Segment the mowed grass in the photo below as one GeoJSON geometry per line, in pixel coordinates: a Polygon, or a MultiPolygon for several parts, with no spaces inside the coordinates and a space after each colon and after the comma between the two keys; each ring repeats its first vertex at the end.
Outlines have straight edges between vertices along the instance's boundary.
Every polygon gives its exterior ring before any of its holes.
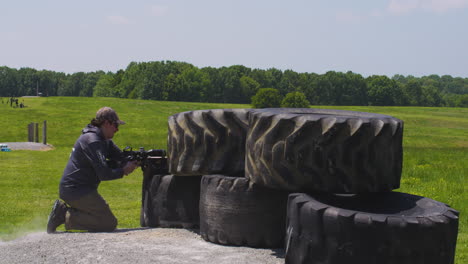
{"type": "MultiPolygon", "coordinates": [[[[114,141],[119,147],[131,146],[137,149],[142,146],[146,149],[157,148],[167,149],[167,119],[170,115],[180,112],[198,109],[245,107],[241,105],[161,102],[138,100],[126,100],[107,98],[89,98],[51,97],[47,98],[23,98],[27,108],[13,108],[5,104],[0,104],[0,122],[3,126],[0,130],[0,142],[27,142],[27,123],[36,122],[40,124],[40,137],[42,141],[42,122],[47,119],[47,130],[48,143],[53,145],[55,149],[50,151],[24,151],[0,152],[0,200],[2,204],[0,208],[0,239],[9,240],[30,231],[44,230],[51,205],[58,196],[58,184],[74,143],[80,134],[82,129],[95,116],[95,112],[102,106],[110,106],[118,112],[120,118],[127,122],[115,136],[114,141]]],[[[121,180],[103,182],[100,186],[100,191],[112,208],[119,221],[119,228],[139,227],[139,217],[142,173],[139,168],[132,174],[121,180]]]]}
{"type": "MultiPolygon", "coordinates": [[[[101,98],[50,97],[48,98],[24,98],[27,109],[11,108],[4,104],[0,104],[0,121],[2,125],[0,132],[0,142],[20,142],[27,141],[27,123],[38,122],[42,127],[42,121],[47,119],[48,129],[48,142],[56,148],[51,151],[16,151],[5,153],[0,151],[0,239],[7,240],[31,231],[44,231],[51,205],[58,195],[58,184],[72,147],[81,130],[95,114],[96,110],[103,106],[111,106],[118,112],[121,119],[127,122],[114,137],[115,143],[122,148],[126,146],[167,149],[167,119],[170,115],[180,112],[201,109],[230,108],[248,108],[250,105],[240,105],[154,101],[101,98]]],[[[341,107],[319,106],[323,108],[329,108],[389,114],[405,121],[404,136],[404,164],[400,191],[428,197],[446,203],[460,211],[459,232],[458,237],[456,263],[468,263],[468,221],[465,215],[468,203],[465,184],[468,173],[468,109],[458,108],[390,107],[341,107]]],[[[103,182],[100,186],[100,192],[110,205],[119,221],[119,228],[139,228],[139,218],[142,174],[139,170],[121,180],[103,182]]]]}

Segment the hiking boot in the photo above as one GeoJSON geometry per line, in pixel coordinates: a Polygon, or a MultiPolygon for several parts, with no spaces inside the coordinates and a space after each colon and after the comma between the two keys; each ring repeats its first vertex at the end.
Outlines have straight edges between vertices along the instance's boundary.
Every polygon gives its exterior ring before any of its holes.
{"type": "Polygon", "coordinates": [[[53,233],[55,232],[57,227],[65,223],[65,216],[67,211],[67,207],[64,202],[60,201],[61,200],[56,200],[53,205],[52,210],[48,218],[47,231],[48,234],[53,233]]]}

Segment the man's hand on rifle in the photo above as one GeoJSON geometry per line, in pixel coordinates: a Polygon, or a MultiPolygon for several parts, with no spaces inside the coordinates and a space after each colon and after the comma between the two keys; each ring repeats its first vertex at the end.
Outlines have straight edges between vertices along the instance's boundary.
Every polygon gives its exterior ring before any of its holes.
{"type": "Polygon", "coordinates": [[[139,166],[139,162],[135,160],[131,161],[128,161],[123,168],[124,174],[125,175],[127,175],[131,173],[139,166]]]}

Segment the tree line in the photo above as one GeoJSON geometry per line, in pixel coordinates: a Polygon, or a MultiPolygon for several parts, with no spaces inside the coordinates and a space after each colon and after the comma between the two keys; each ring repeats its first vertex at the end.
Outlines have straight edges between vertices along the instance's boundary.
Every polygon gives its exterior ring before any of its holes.
{"type": "Polygon", "coordinates": [[[390,77],[383,75],[375,75],[367,77],[349,71],[345,73],[330,71],[324,74],[308,73],[299,73],[291,70],[267,69],[253,69],[240,65],[216,68],[212,67],[199,68],[186,62],[166,61],[156,61],[152,62],[131,62],[125,69],[114,72],[78,72],[73,74],[29,68],[14,69],[4,66],[0,68],[0,97],[16,97],[28,95],[35,95],[39,92],[46,96],[112,97],[169,101],[177,101],[250,104],[252,98],[262,88],[273,88],[283,97],[292,92],[301,92],[312,105],[346,105],[407,106],[435,106],[468,107],[468,78],[433,75],[420,77],[397,75],[390,77]]]}

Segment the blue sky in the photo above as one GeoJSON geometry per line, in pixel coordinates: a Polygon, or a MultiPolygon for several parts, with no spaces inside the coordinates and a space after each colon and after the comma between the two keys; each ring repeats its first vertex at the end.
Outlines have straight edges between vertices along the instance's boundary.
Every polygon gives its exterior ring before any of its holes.
{"type": "Polygon", "coordinates": [[[240,64],[248,67],[266,69],[274,67],[282,70],[291,69],[298,72],[312,72],[322,74],[330,70],[343,72],[352,71],[366,76],[377,74],[392,76],[396,74],[420,76],[432,74],[468,77],[468,0],[293,0],[284,1],[274,0],[137,0],[132,1],[110,0],[82,0],[78,1],[62,0],[4,1],[0,5],[0,65],[16,68],[27,67],[71,73],[81,71],[115,71],[125,68],[131,62],[170,60],[188,62],[200,67],[210,66],[217,67],[240,64]]]}

